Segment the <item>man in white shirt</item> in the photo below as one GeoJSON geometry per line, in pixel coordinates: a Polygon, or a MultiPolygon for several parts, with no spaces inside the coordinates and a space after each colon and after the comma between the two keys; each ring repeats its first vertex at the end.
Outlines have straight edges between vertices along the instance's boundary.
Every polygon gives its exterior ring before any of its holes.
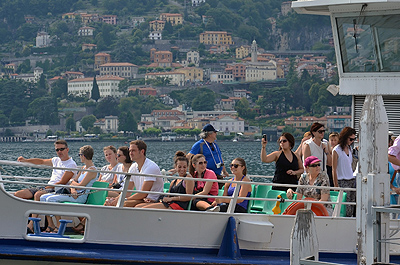
{"type": "MultiPolygon", "coordinates": [[[[43,187],[36,186],[34,187],[17,191],[14,195],[17,197],[24,199],[30,199],[34,198],[35,201],[40,201],[40,197],[44,194],[54,192],[60,188],[52,186],[52,184],[56,184],[67,185],[70,180],[76,173],[75,171],[58,169],[53,169],[52,174],[47,186],[43,187]]],[[[54,144],[57,156],[49,159],[33,158],[27,159],[22,156],[18,157],[17,161],[22,162],[31,163],[37,165],[43,165],[56,167],[73,168],[77,168],[77,166],[73,159],[68,154],[69,150],[67,142],[64,140],[57,140],[54,144]]],[[[31,221],[28,225],[28,232],[32,232],[33,227],[33,223],[31,221]]],[[[32,214],[32,217],[37,217],[37,214],[32,214]]],[[[54,227],[54,224],[51,226],[54,227]]]]}
{"type": "MultiPolygon", "coordinates": [[[[131,160],[135,162],[131,166],[128,172],[131,173],[136,173],[156,175],[161,175],[160,169],[156,163],[146,157],[147,146],[144,141],[139,140],[135,140],[130,143],[129,153],[131,160]]],[[[159,177],[144,176],[136,175],[132,175],[131,180],[138,191],[142,191],[163,192],[163,178],[159,177]]],[[[155,202],[159,199],[159,194],[136,193],[125,199],[124,207],[134,207],[138,204],[143,203],[155,202]]]]}

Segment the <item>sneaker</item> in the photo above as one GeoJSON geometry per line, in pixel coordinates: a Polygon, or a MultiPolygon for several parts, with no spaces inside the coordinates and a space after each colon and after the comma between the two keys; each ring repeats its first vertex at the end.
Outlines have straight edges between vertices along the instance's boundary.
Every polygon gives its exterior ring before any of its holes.
{"type": "Polygon", "coordinates": [[[209,212],[219,212],[220,210],[220,206],[216,205],[217,206],[211,206],[209,207],[204,211],[209,212]]]}

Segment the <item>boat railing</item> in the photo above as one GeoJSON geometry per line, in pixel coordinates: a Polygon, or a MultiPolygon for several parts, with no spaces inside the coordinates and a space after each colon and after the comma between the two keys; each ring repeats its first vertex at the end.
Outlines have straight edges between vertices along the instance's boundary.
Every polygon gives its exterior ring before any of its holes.
{"type": "MultiPolygon", "coordinates": [[[[220,198],[233,200],[228,209],[227,213],[233,213],[234,209],[232,205],[236,205],[236,200],[269,201],[282,202],[283,199],[276,198],[260,198],[252,196],[253,197],[239,197],[239,191],[241,185],[249,184],[248,182],[241,181],[227,180],[201,179],[201,181],[208,182],[231,183],[236,183],[238,189],[235,189],[236,192],[231,196],[184,194],[171,193],[167,192],[142,191],[134,190],[128,190],[128,185],[124,185],[122,190],[92,187],[79,187],[79,189],[88,189],[94,192],[104,190],[118,192],[120,192],[119,200],[116,207],[123,207],[124,203],[123,203],[128,194],[135,193],[158,194],[168,196],[176,196],[196,198],[220,198]]],[[[66,168],[54,167],[42,165],[36,165],[29,163],[24,163],[12,161],[0,160],[0,164],[29,167],[52,170],[53,169],[58,169],[76,171],[85,171],[103,173],[122,174],[126,176],[125,182],[129,183],[131,176],[136,175],[163,178],[164,180],[173,179],[189,179],[186,177],[181,177],[164,173],[163,175],[156,175],[136,173],[124,173],[116,171],[93,170],[89,169],[66,168]]],[[[342,202],[343,192],[350,191],[354,191],[357,189],[351,188],[327,187],[318,186],[318,189],[326,189],[339,191],[339,198],[336,202],[332,201],[328,202],[324,201],[316,201],[285,199],[283,201],[290,202],[302,202],[309,206],[311,203],[322,204],[328,204],[337,205],[332,216],[335,217],[339,216],[339,212],[342,205],[355,205],[355,202],[342,202]]],[[[0,176],[0,183],[4,184],[8,184],[36,186],[44,186],[49,178],[43,177],[14,176],[9,174],[0,176]],[[40,180],[40,183],[30,181],[32,180],[40,180]],[[7,180],[9,179],[18,179],[16,180],[7,180]]],[[[282,184],[266,182],[256,182],[252,181],[250,184],[254,185],[261,186],[291,187],[294,188],[299,187],[299,185],[289,184],[282,184]]],[[[270,176],[249,175],[252,179],[257,178],[273,178],[270,176]]],[[[68,187],[77,188],[75,186],[56,184],[52,184],[52,186],[59,187],[68,187]]],[[[314,187],[316,186],[301,185],[301,187],[314,187]]]]}

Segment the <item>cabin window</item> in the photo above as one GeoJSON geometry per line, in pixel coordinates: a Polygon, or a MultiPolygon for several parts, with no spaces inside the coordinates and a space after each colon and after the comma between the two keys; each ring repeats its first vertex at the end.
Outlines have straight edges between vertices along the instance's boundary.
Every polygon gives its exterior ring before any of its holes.
{"type": "Polygon", "coordinates": [[[341,57],[344,73],[367,72],[400,72],[400,67],[399,63],[400,59],[400,33],[400,14],[382,15],[367,15],[359,15],[361,16],[341,17],[336,18],[341,57]]]}

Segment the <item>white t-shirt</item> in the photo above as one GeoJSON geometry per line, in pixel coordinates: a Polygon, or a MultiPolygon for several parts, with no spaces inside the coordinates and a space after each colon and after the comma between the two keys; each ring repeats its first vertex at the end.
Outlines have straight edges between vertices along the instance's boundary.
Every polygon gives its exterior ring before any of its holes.
{"type": "Polygon", "coordinates": [[[337,168],[336,169],[337,175],[337,179],[340,180],[349,180],[354,178],[353,176],[352,163],[352,159],[353,159],[352,155],[351,148],[349,148],[349,155],[346,154],[338,144],[337,146],[332,150],[338,154],[337,168]]]}
{"type": "MultiPolygon", "coordinates": [[[[142,189],[143,183],[146,181],[154,181],[153,185],[150,191],[157,192],[162,192],[163,190],[163,178],[144,176],[132,175],[131,177],[131,181],[133,181],[137,190],[141,191],[142,189]]],[[[137,163],[133,163],[130,168],[128,172],[133,173],[149,174],[156,175],[161,175],[161,173],[158,165],[150,159],[146,158],[144,163],[140,171],[139,171],[137,163]]],[[[157,200],[160,195],[158,194],[148,194],[147,198],[154,200],[157,200]]]]}
{"type": "MultiPolygon", "coordinates": [[[[66,161],[62,161],[59,157],[53,157],[52,159],[52,163],[53,167],[58,167],[73,168],[77,168],[77,166],[75,162],[71,157],[67,160],[66,161]]],[[[53,169],[51,178],[50,179],[48,183],[49,184],[54,184],[60,181],[62,177],[67,170],[55,169],[53,169]]],[[[72,178],[75,177],[75,176],[77,172],[76,171],[72,171],[74,174],[72,178]]]]}
{"type": "MultiPolygon", "coordinates": [[[[117,174],[117,182],[121,184],[121,188],[119,189],[122,189],[124,185],[125,182],[124,179],[126,175],[127,174],[123,173],[121,174],[117,174]]],[[[116,166],[115,171],[122,172],[123,172],[123,165],[124,164],[120,163],[116,166]]]]}
{"type": "MultiPolygon", "coordinates": [[[[112,173],[101,173],[101,181],[107,182],[111,184],[113,182],[114,176],[116,174],[112,173]]],[[[104,166],[100,169],[103,171],[118,171],[117,169],[119,164],[117,164],[114,168],[110,169],[109,166],[109,165],[104,166]]]]}
{"type": "MultiPolygon", "coordinates": [[[[327,143],[325,139],[322,139],[321,144],[319,147],[314,141],[311,137],[310,139],[304,142],[304,143],[308,145],[310,149],[311,156],[314,156],[321,160],[321,170],[326,171],[327,157],[324,151],[323,150],[323,146],[326,145],[327,145],[327,143]]],[[[303,160],[304,162],[304,158],[303,156],[303,160]]]]}

